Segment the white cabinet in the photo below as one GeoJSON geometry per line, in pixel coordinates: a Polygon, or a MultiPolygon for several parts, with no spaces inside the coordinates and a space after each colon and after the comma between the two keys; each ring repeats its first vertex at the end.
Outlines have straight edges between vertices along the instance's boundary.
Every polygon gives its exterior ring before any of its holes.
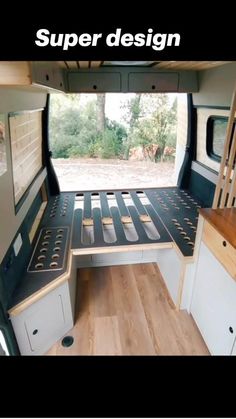
{"type": "Polygon", "coordinates": [[[31,69],[31,74],[32,84],[43,86],[51,87],[51,88],[64,91],[65,89],[62,69],[59,68],[55,62],[44,62],[34,61],[36,62],[32,62],[31,69]]]}
{"type": "Polygon", "coordinates": [[[177,92],[178,90],[179,77],[178,73],[176,73],[144,72],[140,73],[130,72],[128,78],[128,87],[129,91],[134,92],[177,92]]]}
{"type": "Polygon", "coordinates": [[[78,72],[68,72],[68,90],[73,93],[80,92],[121,92],[121,74],[118,72],[107,72],[107,73],[92,71],[82,71],[78,72]]]}
{"type": "Polygon", "coordinates": [[[230,355],[233,350],[233,346],[236,334],[236,282],[229,274],[204,243],[202,242],[200,248],[198,263],[191,307],[191,312],[206,343],[212,355],[230,355]]]}
{"type": "Polygon", "coordinates": [[[39,355],[43,354],[58,340],[73,327],[74,307],[74,298],[69,287],[68,280],[61,285],[39,300],[32,304],[18,315],[14,316],[11,316],[11,320],[18,344],[21,355],[39,355]]]}

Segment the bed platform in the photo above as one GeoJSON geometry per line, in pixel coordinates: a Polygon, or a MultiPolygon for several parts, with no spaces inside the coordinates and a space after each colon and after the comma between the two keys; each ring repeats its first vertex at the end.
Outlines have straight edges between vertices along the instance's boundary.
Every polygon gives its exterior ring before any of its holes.
{"type": "MultiPolygon", "coordinates": [[[[160,249],[162,253],[161,260],[156,260],[156,252],[154,258],[160,265],[164,263],[163,270],[171,278],[172,267],[176,266],[181,278],[182,267],[186,268],[186,264],[191,263],[193,254],[198,218],[198,208],[205,206],[187,191],[174,187],[136,190],[130,190],[71,192],[66,192],[50,198],[34,238],[30,258],[19,285],[15,290],[10,303],[9,309],[20,304],[26,300],[30,302],[33,295],[39,298],[41,294],[53,288],[70,276],[72,257],[110,253],[125,252],[147,251],[160,249]],[[183,262],[176,261],[175,250],[183,262]],[[165,250],[171,252],[166,256],[165,250]]],[[[126,257],[126,263],[132,263],[132,258],[126,257]]],[[[176,290],[176,295],[173,300],[180,301],[176,290]]],[[[114,262],[118,258],[114,256],[114,262]]]]}
{"type": "Polygon", "coordinates": [[[198,216],[198,208],[204,207],[202,203],[186,191],[175,187],[163,188],[135,190],[116,191],[86,192],[76,194],[76,202],[74,216],[72,242],[72,249],[89,249],[116,246],[124,246],[144,244],[161,244],[170,243],[174,241],[183,255],[190,258],[193,254],[198,216]]]}

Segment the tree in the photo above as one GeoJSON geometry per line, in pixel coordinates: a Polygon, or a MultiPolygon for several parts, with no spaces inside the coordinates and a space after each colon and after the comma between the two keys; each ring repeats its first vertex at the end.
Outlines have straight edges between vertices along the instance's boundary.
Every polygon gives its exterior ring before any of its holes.
{"type": "Polygon", "coordinates": [[[106,97],[104,92],[103,94],[97,94],[97,130],[99,133],[103,133],[105,128],[105,101],[106,97]]]}
{"type": "Polygon", "coordinates": [[[133,132],[136,125],[140,117],[141,111],[140,100],[141,102],[141,94],[136,94],[134,98],[132,98],[125,104],[123,108],[126,112],[126,116],[124,118],[129,125],[129,132],[128,134],[124,152],[124,158],[128,160],[129,156],[129,152],[132,144],[133,132]]]}

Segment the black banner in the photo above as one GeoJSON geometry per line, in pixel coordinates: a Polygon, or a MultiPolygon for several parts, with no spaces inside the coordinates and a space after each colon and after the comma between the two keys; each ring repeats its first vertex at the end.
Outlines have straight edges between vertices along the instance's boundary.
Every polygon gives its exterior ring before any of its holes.
{"type": "Polygon", "coordinates": [[[234,26],[229,23],[222,29],[218,20],[206,20],[199,18],[193,22],[188,20],[183,24],[176,19],[175,23],[167,23],[161,19],[156,19],[153,23],[123,24],[115,23],[93,24],[89,21],[80,23],[62,24],[29,23],[19,26],[0,27],[0,60],[125,60],[151,60],[156,61],[169,60],[236,60],[236,54],[234,26]]]}

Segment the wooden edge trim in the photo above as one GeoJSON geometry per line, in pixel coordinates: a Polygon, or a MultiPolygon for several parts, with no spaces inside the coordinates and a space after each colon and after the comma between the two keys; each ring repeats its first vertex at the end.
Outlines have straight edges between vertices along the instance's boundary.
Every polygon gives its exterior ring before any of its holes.
{"type": "Polygon", "coordinates": [[[182,297],[184,283],[186,270],[186,264],[183,263],[181,269],[179,282],[178,293],[176,308],[178,311],[180,310],[182,297]]]}
{"type": "Polygon", "coordinates": [[[77,249],[72,249],[72,251],[73,255],[77,256],[86,255],[99,254],[106,253],[110,253],[125,252],[139,250],[144,250],[168,248],[172,248],[173,246],[173,242],[167,242],[163,243],[156,243],[140,244],[117,246],[108,247],[104,247],[77,249]]]}
{"type": "Polygon", "coordinates": [[[177,255],[178,255],[181,261],[188,264],[189,263],[193,263],[194,261],[194,256],[184,256],[177,245],[175,241],[173,239],[173,246],[176,251],[177,255]]]}

